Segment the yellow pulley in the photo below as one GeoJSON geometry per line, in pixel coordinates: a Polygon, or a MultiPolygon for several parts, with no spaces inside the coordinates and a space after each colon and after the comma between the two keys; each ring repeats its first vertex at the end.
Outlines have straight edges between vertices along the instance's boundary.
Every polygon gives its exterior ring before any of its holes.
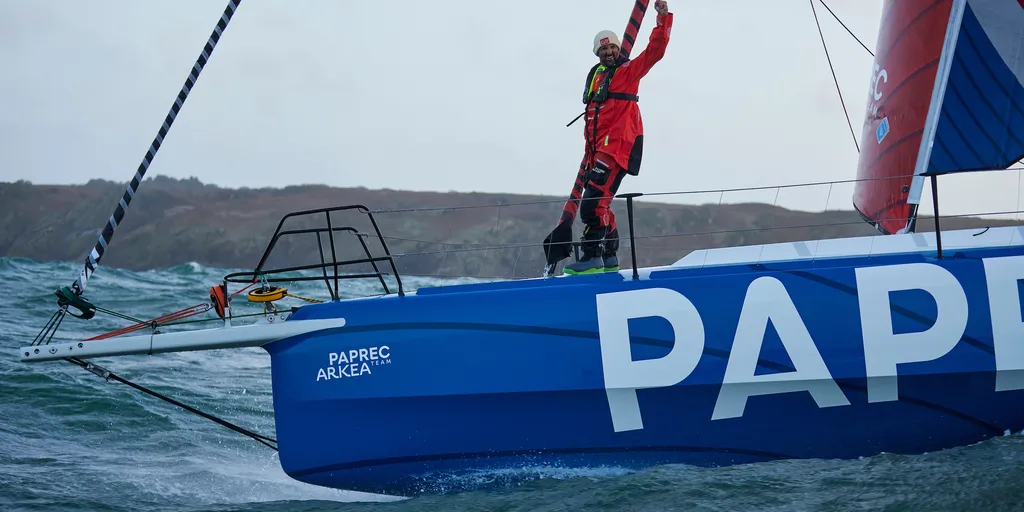
{"type": "Polygon", "coordinates": [[[250,302],[271,302],[282,299],[287,293],[287,289],[282,287],[278,287],[265,287],[248,292],[247,296],[250,302]]]}

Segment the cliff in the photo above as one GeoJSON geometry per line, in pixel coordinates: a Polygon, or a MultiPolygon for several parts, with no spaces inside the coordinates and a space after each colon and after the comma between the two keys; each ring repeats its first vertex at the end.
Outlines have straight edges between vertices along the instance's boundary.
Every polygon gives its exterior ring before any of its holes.
{"type": "MultiPolygon", "coordinates": [[[[100,265],[133,269],[163,268],[193,261],[207,266],[250,269],[258,263],[280,220],[289,212],[353,204],[365,205],[373,214],[392,253],[404,255],[396,260],[402,274],[453,276],[522,277],[539,275],[543,266],[542,241],[558,217],[564,198],[474,193],[431,193],[308,185],[274,189],[227,189],[191,180],[157,177],[145,180],[100,265]],[[514,247],[485,250],[500,244],[514,247]]],[[[852,211],[800,212],[764,204],[705,205],[693,206],[658,203],[643,197],[636,204],[637,257],[641,266],[671,263],[694,249],[820,238],[872,235],[877,233],[852,211]]],[[[44,260],[83,261],[124,190],[124,184],[93,179],[85,185],[35,185],[26,182],[0,183],[0,255],[44,260]]],[[[282,237],[268,263],[277,266],[319,262],[316,236],[308,233],[282,237]]],[[[331,214],[332,226],[353,226],[366,235],[376,234],[364,215],[351,211],[331,214]]],[[[337,232],[334,247],[339,257],[358,257],[362,252],[359,242],[348,233],[337,232]]],[[[943,229],[1013,224],[1007,221],[962,218],[944,220],[943,229]]],[[[315,218],[290,219],[285,229],[306,229],[326,224],[322,214],[315,218]]],[[[624,200],[614,204],[623,238],[628,236],[624,200]]],[[[375,254],[381,254],[376,236],[362,237],[375,254]]],[[[619,254],[625,268],[629,265],[628,240],[619,254]]],[[[330,259],[330,246],[325,235],[322,248],[330,259]]],[[[921,231],[931,230],[931,222],[921,220],[921,231]]],[[[579,220],[574,231],[579,237],[579,220]]]]}

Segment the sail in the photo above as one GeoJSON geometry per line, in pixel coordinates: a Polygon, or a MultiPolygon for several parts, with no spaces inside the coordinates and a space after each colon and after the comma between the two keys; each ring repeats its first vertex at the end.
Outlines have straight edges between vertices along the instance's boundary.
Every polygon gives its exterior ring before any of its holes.
{"type": "Polygon", "coordinates": [[[884,6],[869,94],[853,206],[868,221],[887,234],[911,231],[926,175],[1007,168],[1024,154],[1024,0],[889,0],[884,6]]]}

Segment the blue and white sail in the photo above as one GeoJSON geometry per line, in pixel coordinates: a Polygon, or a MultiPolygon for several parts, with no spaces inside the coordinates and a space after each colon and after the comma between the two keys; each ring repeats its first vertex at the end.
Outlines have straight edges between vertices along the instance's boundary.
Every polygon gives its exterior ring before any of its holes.
{"type": "Polygon", "coordinates": [[[1024,0],[906,0],[899,2],[887,1],[883,12],[863,134],[864,145],[858,167],[858,181],[853,204],[863,217],[887,234],[912,231],[926,175],[1007,168],[1024,155],[1024,0]]]}

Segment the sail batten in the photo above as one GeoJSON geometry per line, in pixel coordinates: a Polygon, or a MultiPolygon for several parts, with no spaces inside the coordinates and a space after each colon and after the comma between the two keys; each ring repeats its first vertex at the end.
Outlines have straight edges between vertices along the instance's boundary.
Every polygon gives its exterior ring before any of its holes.
{"type": "Polygon", "coordinates": [[[1024,0],[889,0],[884,8],[878,43],[863,134],[868,143],[863,147],[858,164],[858,182],[854,195],[854,208],[884,234],[912,231],[926,176],[930,175],[1004,169],[1024,156],[1024,0]]]}

